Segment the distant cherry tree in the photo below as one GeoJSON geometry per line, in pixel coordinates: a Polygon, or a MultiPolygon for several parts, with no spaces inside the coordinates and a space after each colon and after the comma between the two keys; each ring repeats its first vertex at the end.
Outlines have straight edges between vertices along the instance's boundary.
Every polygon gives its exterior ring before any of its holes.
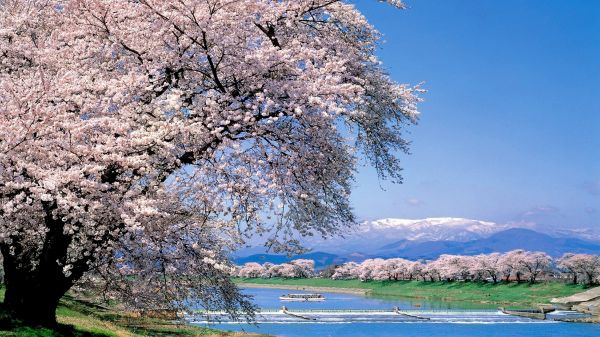
{"type": "Polygon", "coordinates": [[[265,273],[266,268],[260,264],[258,263],[253,262],[249,262],[244,265],[238,270],[237,275],[239,277],[251,278],[255,278],[262,277],[265,273]]]}
{"type": "Polygon", "coordinates": [[[541,252],[525,252],[525,253],[520,262],[527,275],[529,283],[534,283],[540,274],[546,272],[550,271],[553,262],[550,256],[545,253],[541,252]]]}
{"type": "Polygon", "coordinates": [[[407,269],[405,273],[406,275],[406,279],[409,280],[417,280],[420,276],[423,277],[423,273],[424,265],[422,262],[418,261],[409,261],[411,262],[407,265],[407,269]]]}
{"type": "Polygon", "coordinates": [[[360,272],[360,264],[353,262],[347,262],[336,268],[335,267],[335,271],[331,277],[333,279],[355,279],[359,278],[360,272]]]}
{"type": "Polygon", "coordinates": [[[558,267],[571,275],[573,283],[577,283],[580,282],[589,285],[599,284],[600,280],[600,256],[587,254],[564,254],[558,261],[558,267]]]}
{"type": "Polygon", "coordinates": [[[314,260],[308,259],[297,259],[290,262],[293,267],[294,273],[293,277],[302,278],[307,278],[315,276],[315,264],[314,260]]]}
{"type": "MultiPolygon", "coordinates": [[[[352,4],[343,1],[319,0],[272,1],[182,0],[1,0],[0,9],[0,250],[4,258],[6,296],[3,304],[22,320],[47,325],[55,325],[55,310],[59,299],[75,284],[84,280],[133,307],[156,306],[179,307],[194,305],[235,313],[253,311],[250,303],[227,278],[233,267],[227,260],[227,253],[258,232],[266,236],[266,245],[276,251],[298,251],[298,235],[334,235],[355,221],[348,200],[358,158],[367,158],[382,178],[401,181],[399,154],[408,150],[408,143],[402,136],[403,127],[417,121],[417,89],[392,82],[374,54],[381,37],[352,4]]],[[[401,1],[389,0],[392,5],[403,7],[401,1]]]]}
{"type": "Polygon", "coordinates": [[[484,277],[490,279],[494,284],[498,282],[501,276],[502,272],[502,255],[499,253],[492,253],[490,254],[483,254],[476,256],[476,268],[484,273],[484,277]]]}
{"type": "Polygon", "coordinates": [[[358,278],[362,281],[378,280],[387,279],[387,273],[385,269],[385,260],[380,258],[375,259],[368,259],[362,262],[359,266],[358,274],[358,278]]]}
{"type": "Polygon", "coordinates": [[[399,258],[392,258],[384,261],[384,266],[385,276],[389,280],[394,280],[407,279],[411,272],[412,262],[405,259],[399,258]]]}
{"type": "Polygon", "coordinates": [[[437,260],[427,262],[422,270],[422,276],[424,280],[432,282],[439,281],[443,280],[442,279],[442,275],[441,275],[443,267],[441,261],[437,260]]]}
{"type": "Polygon", "coordinates": [[[506,281],[510,281],[509,280],[512,275],[519,284],[523,280],[525,271],[522,262],[526,252],[521,249],[517,249],[503,254],[501,262],[504,276],[506,281]]]}

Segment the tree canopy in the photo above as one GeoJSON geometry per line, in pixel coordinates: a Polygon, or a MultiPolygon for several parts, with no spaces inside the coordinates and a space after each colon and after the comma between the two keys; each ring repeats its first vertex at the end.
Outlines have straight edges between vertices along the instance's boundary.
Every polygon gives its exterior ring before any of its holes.
{"type": "MultiPolygon", "coordinates": [[[[355,220],[348,199],[358,158],[366,158],[384,178],[401,181],[399,154],[409,149],[401,128],[417,120],[418,88],[398,84],[391,80],[374,54],[381,37],[352,4],[328,0],[269,1],[265,0],[167,0],[0,0],[0,250],[4,258],[6,294],[5,304],[23,317],[52,323],[57,300],[76,283],[86,281],[100,286],[134,306],[191,304],[230,311],[251,311],[251,305],[228,279],[227,251],[253,235],[264,234],[268,246],[276,250],[296,250],[299,235],[334,235],[355,220]]],[[[400,1],[387,1],[401,8],[400,1]]]]}

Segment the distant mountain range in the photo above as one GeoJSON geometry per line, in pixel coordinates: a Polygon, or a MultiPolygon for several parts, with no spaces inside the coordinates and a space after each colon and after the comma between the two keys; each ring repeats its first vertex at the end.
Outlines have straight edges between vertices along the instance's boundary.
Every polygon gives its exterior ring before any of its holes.
{"type": "MultiPolygon", "coordinates": [[[[404,240],[411,242],[444,241],[450,241],[465,242],[488,237],[492,234],[518,226],[499,224],[493,222],[469,219],[448,217],[439,217],[437,218],[413,219],[401,219],[389,218],[363,222],[354,228],[342,238],[336,238],[328,240],[313,239],[305,242],[306,246],[315,251],[325,251],[341,255],[346,255],[357,252],[373,252],[385,245],[404,240]]],[[[525,225],[517,225],[522,227],[525,225]]]]}
{"type": "MultiPolygon", "coordinates": [[[[566,252],[600,254],[600,242],[580,239],[581,238],[552,236],[532,230],[523,228],[513,228],[497,231],[491,230],[485,222],[482,226],[474,223],[469,225],[464,222],[455,226],[456,232],[447,232],[448,228],[440,229],[432,225],[430,220],[427,224],[422,223],[417,226],[423,229],[423,233],[410,230],[416,227],[409,223],[407,231],[410,235],[402,239],[382,244],[385,240],[374,240],[381,246],[365,245],[369,249],[358,249],[354,251],[337,253],[318,251],[292,257],[269,254],[254,254],[249,256],[234,258],[235,263],[242,264],[248,262],[263,262],[281,263],[298,258],[315,259],[317,269],[332,264],[338,264],[349,261],[361,261],[368,258],[382,257],[380,258],[400,257],[413,260],[424,259],[434,259],[443,254],[472,255],[495,252],[505,252],[516,249],[524,249],[532,251],[543,251],[557,258],[566,252]],[[449,233],[452,240],[444,240],[445,236],[440,233],[449,233]],[[465,240],[460,240],[467,237],[475,239],[465,240]]],[[[401,229],[408,226],[400,224],[401,229]]]]}
{"type": "Polygon", "coordinates": [[[589,253],[600,254],[600,242],[593,242],[575,238],[555,237],[527,229],[514,228],[496,233],[488,237],[465,242],[451,241],[437,241],[417,242],[405,240],[383,246],[380,250],[374,252],[373,256],[384,257],[400,257],[412,259],[432,259],[444,254],[472,255],[495,252],[505,252],[516,249],[524,249],[532,251],[542,251],[556,257],[568,252],[577,253],[589,253]]]}
{"type": "MultiPolygon", "coordinates": [[[[341,256],[347,256],[351,254],[368,255],[381,250],[384,246],[388,249],[398,249],[415,243],[444,241],[467,242],[487,238],[494,234],[514,228],[528,229],[544,233],[553,237],[570,238],[576,238],[589,241],[600,241],[600,229],[584,228],[551,228],[530,223],[513,223],[503,224],[487,221],[450,217],[439,217],[435,218],[415,219],[401,219],[389,218],[370,221],[366,221],[353,228],[347,230],[343,238],[333,238],[325,240],[313,237],[303,239],[303,245],[312,251],[319,252],[325,252],[341,256]]],[[[256,241],[252,247],[245,248],[237,252],[236,257],[267,253],[256,241]]]]}

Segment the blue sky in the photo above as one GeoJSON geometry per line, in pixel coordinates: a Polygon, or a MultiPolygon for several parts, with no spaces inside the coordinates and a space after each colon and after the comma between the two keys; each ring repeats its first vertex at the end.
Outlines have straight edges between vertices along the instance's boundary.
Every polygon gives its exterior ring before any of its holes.
{"type": "Polygon", "coordinates": [[[379,55],[396,81],[415,84],[424,80],[427,91],[420,109],[422,113],[419,125],[411,128],[407,136],[413,143],[410,156],[403,156],[405,184],[399,185],[378,181],[372,168],[361,168],[353,195],[353,205],[358,216],[363,219],[390,217],[415,218],[441,216],[466,217],[501,222],[535,222],[541,225],[564,227],[600,227],[600,1],[514,0],[503,1],[483,0],[405,0],[410,9],[401,11],[372,0],[357,0],[357,6],[384,35],[385,43],[379,55]]]}

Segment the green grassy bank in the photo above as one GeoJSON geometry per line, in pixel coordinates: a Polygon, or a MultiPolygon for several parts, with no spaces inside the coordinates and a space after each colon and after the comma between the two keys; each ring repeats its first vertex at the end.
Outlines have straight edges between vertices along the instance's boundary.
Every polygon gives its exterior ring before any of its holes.
{"type": "MultiPolygon", "coordinates": [[[[158,337],[185,337],[192,336],[215,337],[235,337],[239,336],[252,337],[260,337],[256,335],[224,332],[217,330],[174,323],[174,321],[136,317],[110,307],[101,307],[86,301],[76,299],[70,296],[65,296],[61,301],[57,313],[57,319],[60,325],[58,329],[54,330],[42,328],[23,326],[13,321],[0,309],[0,336],[23,337],[145,337],[149,336],[158,337]]],[[[0,302],[4,297],[4,290],[0,288],[0,302]]]]}
{"type": "Polygon", "coordinates": [[[583,286],[579,285],[566,284],[561,282],[542,282],[531,285],[523,283],[519,284],[513,283],[506,284],[500,283],[495,285],[490,283],[458,282],[385,281],[372,281],[362,282],[358,280],[336,280],[316,278],[308,279],[295,279],[273,278],[269,279],[253,278],[235,278],[235,282],[241,285],[245,283],[264,285],[276,285],[312,287],[347,288],[364,289],[368,290],[368,294],[374,296],[391,296],[402,298],[425,299],[439,301],[482,303],[515,306],[529,306],[542,303],[548,303],[552,298],[567,296],[586,290],[583,286]]]}

